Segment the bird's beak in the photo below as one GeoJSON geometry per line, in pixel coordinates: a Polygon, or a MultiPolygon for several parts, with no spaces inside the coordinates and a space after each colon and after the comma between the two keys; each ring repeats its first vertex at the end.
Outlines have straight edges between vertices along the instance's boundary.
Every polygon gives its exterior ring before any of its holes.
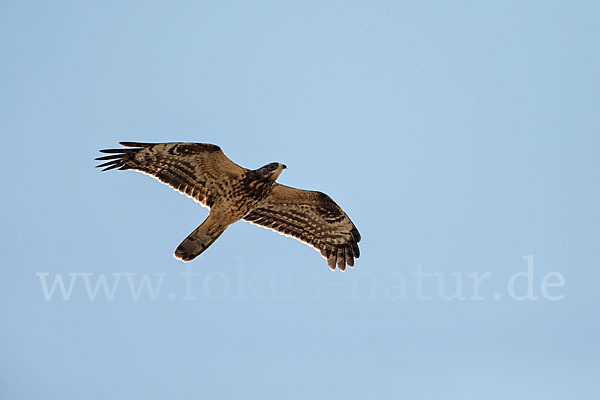
{"type": "Polygon", "coordinates": [[[284,164],[280,164],[280,165],[282,169],[287,169],[287,166],[284,164]]]}

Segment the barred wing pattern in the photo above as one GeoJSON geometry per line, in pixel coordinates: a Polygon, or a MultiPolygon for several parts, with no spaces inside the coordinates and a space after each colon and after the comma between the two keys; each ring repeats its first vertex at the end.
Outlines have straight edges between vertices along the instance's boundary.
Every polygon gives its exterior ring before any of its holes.
{"type": "Polygon", "coordinates": [[[223,186],[232,180],[239,178],[246,170],[233,162],[223,153],[220,147],[212,144],[190,143],[153,143],[119,142],[124,148],[100,150],[100,152],[110,154],[96,159],[102,161],[108,161],[97,167],[104,167],[103,171],[113,169],[126,170],[131,169],[146,173],[156,178],[204,205],[210,207],[215,199],[223,195],[223,186]]]}
{"type": "Polygon", "coordinates": [[[275,183],[272,194],[250,213],[242,219],[295,238],[310,245],[319,251],[327,260],[329,267],[333,270],[337,267],[343,271],[347,265],[354,267],[354,258],[358,258],[360,254],[358,244],[361,239],[360,233],[345,212],[326,194],[319,192],[296,189],[275,183]]]}

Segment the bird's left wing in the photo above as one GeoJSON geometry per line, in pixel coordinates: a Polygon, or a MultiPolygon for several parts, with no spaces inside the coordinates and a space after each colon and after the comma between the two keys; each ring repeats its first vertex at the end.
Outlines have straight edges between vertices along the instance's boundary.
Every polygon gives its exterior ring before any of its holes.
{"type": "Polygon", "coordinates": [[[329,196],[320,192],[296,189],[275,183],[275,187],[269,197],[258,205],[254,210],[242,219],[293,237],[316,248],[327,260],[329,267],[333,270],[336,266],[343,271],[347,265],[354,267],[354,258],[358,258],[360,254],[358,244],[361,239],[360,233],[347,215],[329,196]]]}
{"type": "Polygon", "coordinates": [[[239,166],[229,159],[217,145],[198,143],[153,143],[119,142],[124,148],[100,150],[100,152],[110,154],[95,159],[106,162],[97,166],[108,170],[116,168],[122,170],[137,170],[153,176],[177,190],[193,198],[202,204],[210,207],[214,200],[226,192],[228,184],[237,179],[247,170],[239,166]]]}

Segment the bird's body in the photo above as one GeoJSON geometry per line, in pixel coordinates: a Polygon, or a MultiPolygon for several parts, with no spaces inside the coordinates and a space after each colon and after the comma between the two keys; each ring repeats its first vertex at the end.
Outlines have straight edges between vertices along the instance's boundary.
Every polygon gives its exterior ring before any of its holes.
{"type": "Polygon", "coordinates": [[[296,189],[278,184],[276,180],[286,166],[279,163],[271,163],[255,170],[243,168],[234,163],[216,145],[195,143],[145,143],[121,142],[124,148],[100,151],[111,155],[96,158],[99,160],[110,160],[98,166],[106,170],[117,168],[122,170],[133,169],[149,174],[210,208],[210,213],[206,220],[179,245],[174,256],[184,261],[190,261],[207,249],[224,231],[231,224],[242,219],[296,238],[316,248],[328,261],[330,268],[335,269],[336,265],[344,271],[346,264],[354,266],[354,259],[359,257],[358,244],[361,236],[352,222],[340,207],[324,193],[296,189]]]}

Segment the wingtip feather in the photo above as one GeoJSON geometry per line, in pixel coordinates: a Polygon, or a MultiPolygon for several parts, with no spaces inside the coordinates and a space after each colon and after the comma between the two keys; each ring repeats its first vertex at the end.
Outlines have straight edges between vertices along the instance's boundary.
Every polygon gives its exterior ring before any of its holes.
{"type": "Polygon", "coordinates": [[[133,142],[129,142],[123,141],[125,142],[117,142],[121,145],[127,147],[132,147],[139,148],[150,147],[154,145],[155,145],[155,143],[151,143],[133,142]]]}
{"type": "Polygon", "coordinates": [[[361,238],[361,236],[359,232],[356,227],[353,227],[352,231],[351,229],[351,234],[353,238],[356,242],[360,242],[361,238]]]}
{"type": "MultiPolygon", "coordinates": [[[[111,165],[101,170],[101,172],[107,171],[113,169],[120,167],[120,165],[118,164],[113,164],[115,165],[111,165]]],[[[98,167],[100,167],[99,165],[98,167]]]]}

